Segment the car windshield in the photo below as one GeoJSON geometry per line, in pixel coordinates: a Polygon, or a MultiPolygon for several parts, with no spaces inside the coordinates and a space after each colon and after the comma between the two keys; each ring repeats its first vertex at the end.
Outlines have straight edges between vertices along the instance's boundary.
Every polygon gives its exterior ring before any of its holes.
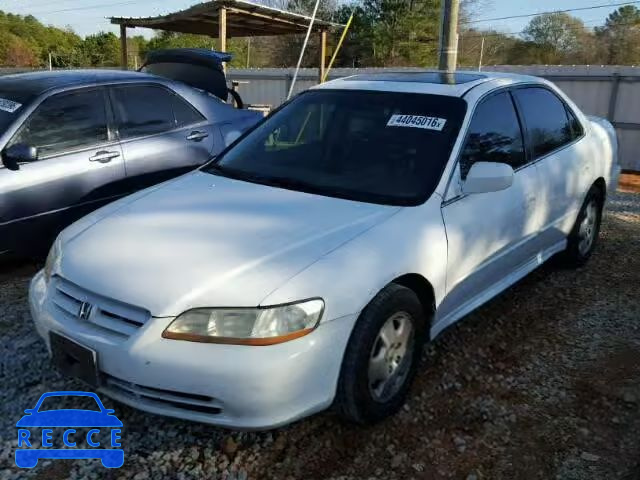
{"type": "Polygon", "coordinates": [[[17,97],[13,93],[0,91],[0,135],[4,132],[15,119],[21,108],[23,103],[21,98],[17,97]]]}
{"type": "Polygon", "coordinates": [[[56,396],[50,396],[45,398],[38,409],[38,412],[42,412],[66,409],[101,411],[99,406],[93,397],[76,395],[58,395],[56,396]]]}
{"type": "Polygon", "coordinates": [[[416,205],[422,203],[433,193],[450,155],[466,111],[466,102],[460,98],[437,95],[389,92],[333,90],[314,90],[302,94],[271,116],[203,170],[207,172],[279,187],[367,202],[395,205],[416,205]]]}

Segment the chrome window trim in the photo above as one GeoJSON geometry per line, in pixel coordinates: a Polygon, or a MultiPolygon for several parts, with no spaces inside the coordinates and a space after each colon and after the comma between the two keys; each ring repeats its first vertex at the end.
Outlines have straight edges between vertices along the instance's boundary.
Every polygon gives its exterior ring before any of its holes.
{"type": "MultiPolygon", "coordinates": [[[[587,130],[579,117],[566,101],[548,86],[542,83],[530,82],[524,82],[510,85],[496,87],[482,95],[475,104],[470,114],[470,119],[464,134],[464,140],[456,157],[445,188],[441,207],[447,206],[459,200],[468,196],[468,194],[457,195],[451,198],[447,198],[454,177],[459,170],[458,166],[468,137],[472,121],[478,106],[490,96],[499,94],[503,90],[510,93],[514,90],[533,87],[545,89],[555,96],[576,118],[582,128],[582,135],[542,156],[532,159],[527,159],[528,162],[514,170],[514,174],[527,167],[534,165],[550,156],[576,144],[585,138],[587,130]]],[[[528,157],[528,151],[530,147],[526,127],[526,120],[521,119],[521,112],[515,96],[512,97],[516,114],[521,122],[521,126],[524,143],[525,153],[528,157]]]]}

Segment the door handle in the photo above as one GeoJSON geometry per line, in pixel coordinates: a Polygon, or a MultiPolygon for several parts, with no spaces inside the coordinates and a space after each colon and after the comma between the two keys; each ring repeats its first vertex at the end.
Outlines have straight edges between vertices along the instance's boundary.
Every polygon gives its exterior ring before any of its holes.
{"type": "Polygon", "coordinates": [[[198,142],[209,136],[210,135],[206,132],[200,131],[193,131],[185,138],[190,141],[194,141],[198,142]]]}
{"type": "Polygon", "coordinates": [[[98,151],[95,155],[89,158],[90,161],[96,161],[102,163],[106,163],[110,162],[113,158],[116,158],[120,156],[120,153],[113,151],[98,151]]]}

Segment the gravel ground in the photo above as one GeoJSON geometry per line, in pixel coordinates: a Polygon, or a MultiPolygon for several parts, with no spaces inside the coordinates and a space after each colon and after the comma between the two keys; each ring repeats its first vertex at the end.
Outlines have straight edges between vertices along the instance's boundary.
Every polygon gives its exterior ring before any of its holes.
{"type": "Polygon", "coordinates": [[[15,422],[45,391],[83,389],[82,385],[59,376],[50,368],[44,345],[34,333],[26,305],[27,284],[37,265],[6,265],[0,275],[0,477],[50,479],[74,478],[143,479],[247,479],[437,479],[442,478],[477,479],[640,479],[640,194],[620,193],[610,202],[597,251],[587,266],[578,271],[564,270],[550,263],[450,329],[424,349],[425,366],[402,413],[370,429],[341,424],[331,413],[324,413],[277,431],[262,433],[239,433],[142,413],[102,398],[108,408],[114,408],[125,426],[122,433],[126,464],[119,470],[105,470],[98,461],[41,461],[34,470],[17,470],[13,461],[16,442],[15,422]]]}

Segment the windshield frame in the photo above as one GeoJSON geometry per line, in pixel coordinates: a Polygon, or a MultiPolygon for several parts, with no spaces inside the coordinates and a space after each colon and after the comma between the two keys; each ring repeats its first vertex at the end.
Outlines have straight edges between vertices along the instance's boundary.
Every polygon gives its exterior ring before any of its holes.
{"type": "Polygon", "coordinates": [[[467,101],[461,97],[430,93],[420,93],[397,91],[385,91],[358,89],[334,89],[325,88],[307,90],[288,100],[275,109],[266,117],[241,134],[238,138],[205,164],[199,168],[202,172],[246,182],[306,193],[366,203],[378,204],[390,206],[417,206],[423,204],[432,196],[446,169],[451,160],[455,145],[462,131],[469,106],[467,101]],[[289,179],[275,178],[253,174],[219,164],[232,149],[282,110],[302,97],[319,92],[325,93],[378,95],[382,93],[402,95],[442,97],[463,105],[457,129],[451,139],[446,158],[443,161],[437,177],[433,182],[433,188],[425,188],[421,194],[413,197],[403,197],[350,190],[324,186],[320,186],[289,179]]]}

